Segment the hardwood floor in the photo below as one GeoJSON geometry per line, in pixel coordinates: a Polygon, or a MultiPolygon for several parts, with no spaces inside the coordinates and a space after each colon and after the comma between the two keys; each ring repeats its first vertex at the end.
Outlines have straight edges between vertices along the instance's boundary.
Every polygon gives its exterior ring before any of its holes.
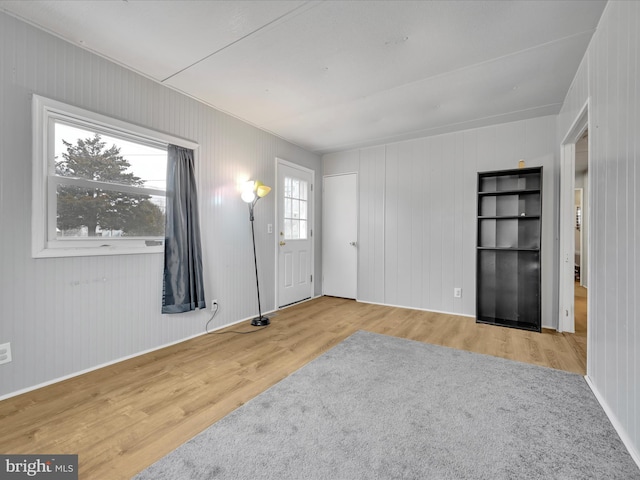
{"type": "Polygon", "coordinates": [[[250,334],[209,334],[0,402],[0,453],[78,454],[80,479],[125,479],[133,476],[236,408],[332,347],[357,330],[364,330],[516,360],[584,374],[587,360],[572,335],[545,330],[541,334],[475,323],[473,318],[361,303],[332,297],[321,297],[277,312],[268,328],[256,329],[247,323],[219,331],[254,331],[250,334]]]}
{"type": "Polygon", "coordinates": [[[587,327],[588,323],[587,314],[587,289],[581,286],[576,282],[574,286],[574,308],[575,330],[575,334],[568,336],[569,341],[573,342],[574,348],[582,358],[583,356],[586,360],[587,346],[587,327]]]}

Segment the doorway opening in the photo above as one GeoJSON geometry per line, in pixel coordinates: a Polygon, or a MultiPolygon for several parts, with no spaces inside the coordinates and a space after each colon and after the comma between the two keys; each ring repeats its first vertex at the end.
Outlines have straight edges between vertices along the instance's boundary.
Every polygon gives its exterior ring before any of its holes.
{"type": "Polygon", "coordinates": [[[575,342],[586,359],[587,341],[588,311],[587,307],[588,299],[588,259],[589,255],[588,244],[589,215],[588,206],[589,180],[588,163],[588,129],[575,144],[574,185],[575,212],[574,275],[574,324],[575,342]]]}
{"type": "Polygon", "coordinates": [[[589,274],[589,206],[590,202],[588,115],[588,101],[583,107],[561,144],[560,209],[560,250],[559,277],[559,308],[558,331],[568,333],[579,351],[583,353],[583,360],[588,373],[588,295],[587,291],[589,274]]]}

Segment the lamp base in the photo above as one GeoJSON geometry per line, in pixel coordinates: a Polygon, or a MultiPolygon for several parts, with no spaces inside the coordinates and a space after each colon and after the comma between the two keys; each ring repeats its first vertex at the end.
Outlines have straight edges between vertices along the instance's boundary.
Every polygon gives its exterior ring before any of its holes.
{"type": "Polygon", "coordinates": [[[270,324],[270,321],[268,317],[264,316],[260,316],[253,319],[252,318],[251,325],[254,326],[266,326],[270,324]]]}

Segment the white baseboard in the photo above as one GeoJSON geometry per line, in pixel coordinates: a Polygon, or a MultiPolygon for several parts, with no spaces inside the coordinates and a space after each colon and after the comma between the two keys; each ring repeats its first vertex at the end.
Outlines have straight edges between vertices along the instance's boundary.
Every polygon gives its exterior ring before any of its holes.
{"type": "Polygon", "coordinates": [[[277,312],[278,310],[282,310],[291,307],[305,303],[323,296],[322,294],[320,295],[315,295],[306,299],[289,304],[282,306],[277,309],[270,312],[267,313],[270,313],[277,312]]]}
{"type": "MultiPolygon", "coordinates": [[[[0,396],[0,401],[10,398],[60,382],[78,376],[118,363],[159,350],[208,334],[221,329],[236,325],[243,322],[250,320],[257,315],[251,316],[223,326],[217,327],[207,332],[206,331],[172,342],[155,347],[129,355],[79,371],[19,390],[0,396]]],[[[276,310],[264,313],[266,314],[274,312],[276,310]]]]}
{"type": "MultiPolygon", "coordinates": [[[[476,314],[470,314],[455,312],[444,311],[431,309],[421,308],[402,305],[390,304],[381,302],[365,301],[360,299],[356,299],[357,302],[391,307],[408,309],[417,310],[436,313],[459,316],[471,318],[476,318],[476,314]]],[[[542,329],[556,330],[557,332],[557,327],[549,326],[542,324],[542,329]]]]}
{"type": "Polygon", "coordinates": [[[463,313],[443,311],[437,310],[414,307],[384,303],[379,302],[365,301],[360,299],[356,299],[357,302],[364,303],[385,306],[397,308],[416,310],[435,313],[467,317],[472,318],[477,318],[473,315],[463,313]]]}
{"type": "Polygon", "coordinates": [[[605,412],[610,421],[632,458],[640,469],[640,452],[634,444],[623,426],[618,420],[616,416],[610,408],[604,398],[599,392],[588,376],[584,376],[585,379],[597,400],[605,412]]]}

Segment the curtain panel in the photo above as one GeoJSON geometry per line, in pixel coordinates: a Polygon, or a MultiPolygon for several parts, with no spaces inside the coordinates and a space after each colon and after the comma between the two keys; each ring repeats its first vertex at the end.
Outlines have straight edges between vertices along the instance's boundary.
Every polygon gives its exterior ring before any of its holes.
{"type": "Polygon", "coordinates": [[[193,150],[169,144],[168,149],[167,174],[165,237],[162,313],[181,313],[206,307],[203,278],[202,257],[193,150]]]}

